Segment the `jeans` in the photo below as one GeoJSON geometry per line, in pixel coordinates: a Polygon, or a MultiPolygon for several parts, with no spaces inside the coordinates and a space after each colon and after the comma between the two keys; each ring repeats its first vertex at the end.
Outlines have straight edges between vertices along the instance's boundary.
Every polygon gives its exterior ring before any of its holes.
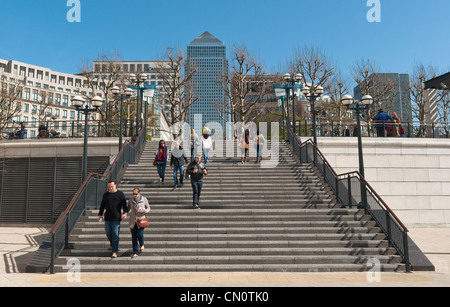
{"type": "Polygon", "coordinates": [[[165,175],[166,163],[167,162],[159,162],[158,160],[157,168],[159,176],[162,180],[160,181],[164,182],[165,175]]]}
{"type": "Polygon", "coordinates": [[[203,181],[191,181],[191,183],[193,191],[193,206],[198,205],[200,196],[203,183],[203,181]]]}
{"type": "Polygon", "coordinates": [[[112,248],[112,253],[117,253],[119,249],[119,241],[120,225],[120,221],[105,221],[105,228],[106,234],[112,248]]]}
{"type": "Polygon", "coordinates": [[[206,165],[209,158],[209,153],[210,149],[205,149],[204,147],[203,151],[204,155],[204,162],[206,165]]]}
{"type": "Polygon", "coordinates": [[[259,160],[261,154],[262,157],[263,148],[264,146],[265,145],[261,144],[256,146],[257,152],[257,160],[259,160]]]}
{"type": "Polygon", "coordinates": [[[178,185],[178,180],[177,176],[178,174],[178,170],[180,170],[180,184],[183,184],[184,174],[184,165],[180,166],[175,166],[174,164],[174,186],[177,187],[178,185]]]}
{"type": "Polygon", "coordinates": [[[132,236],[133,254],[139,255],[139,247],[145,246],[144,245],[144,229],[146,228],[139,228],[136,223],[135,223],[133,228],[130,228],[132,236]],[[139,242],[139,246],[138,244],[139,242]]]}

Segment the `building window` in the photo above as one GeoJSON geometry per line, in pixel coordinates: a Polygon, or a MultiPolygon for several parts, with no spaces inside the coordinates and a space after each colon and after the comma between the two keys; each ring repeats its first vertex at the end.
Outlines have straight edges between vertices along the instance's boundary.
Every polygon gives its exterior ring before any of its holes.
{"type": "Polygon", "coordinates": [[[32,95],[32,101],[38,101],[38,90],[33,90],[32,95]]]}
{"type": "Polygon", "coordinates": [[[61,105],[61,94],[56,94],[55,97],[55,104],[57,105],[61,105]]]}
{"type": "Polygon", "coordinates": [[[30,90],[29,88],[25,88],[24,91],[24,99],[26,100],[30,100],[30,90]]]}

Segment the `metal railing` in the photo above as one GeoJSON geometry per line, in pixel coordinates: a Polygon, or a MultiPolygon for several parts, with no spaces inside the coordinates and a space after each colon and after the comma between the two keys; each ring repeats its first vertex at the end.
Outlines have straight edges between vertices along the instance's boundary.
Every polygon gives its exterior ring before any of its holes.
{"type": "Polygon", "coordinates": [[[327,183],[335,194],[338,202],[343,205],[350,208],[357,207],[365,210],[365,213],[370,215],[385,234],[388,240],[390,246],[395,248],[405,263],[407,272],[411,271],[408,246],[408,230],[389,207],[368,183],[358,171],[338,175],[331,166],[311,139],[302,143],[297,136],[293,133],[292,128],[288,126],[287,131],[288,140],[292,146],[294,152],[298,157],[301,163],[313,163],[321,173],[327,183]]]}
{"type": "MultiPolygon", "coordinates": [[[[25,123],[25,129],[23,137],[19,137],[20,129],[20,123],[16,122],[9,122],[0,132],[0,136],[6,139],[19,138],[26,138],[30,139],[37,138],[80,138],[84,136],[84,120],[68,119],[67,120],[49,121],[39,123],[37,122],[29,122],[25,123]]],[[[88,133],[89,137],[118,137],[120,134],[120,121],[110,121],[106,123],[100,120],[88,120],[88,133]]],[[[125,136],[134,136],[136,131],[136,125],[134,121],[124,121],[122,125],[122,134],[125,136]]]]}
{"type": "Polygon", "coordinates": [[[90,173],[81,186],[66,209],[60,216],[50,231],[51,237],[50,273],[54,274],[54,267],[57,259],[63,250],[69,246],[69,238],[76,224],[85,213],[87,209],[98,209],[100,203],[104,194],[107,190],[107,182],[110,180],[116,180],[123,167],[127,164],[134,164],[139,154],[146,139],[142,129],[134,144],[127,140],[123,145],[119,153],[116,157],[110,168],[106,170],[105,174],[90,173]]]}
{"type": "MultiPolygon", "coordinates": [[[[446,122],[429,122],[407,121],[399,123],[379,123],[363,120],[361,120],[361,129],[363,137],[377,137],[377,126],[383,126],[384,136],[389,137],[423,138],[450,138],[450,123],[446,122]],[[399,133],[394,133],[394,130],[399,133]]],[[[346,136],[357,136],[356,128],[357,124],[355,120],[335,121],[319,118],[316,123],[316,130],[317,136],[337,137],[346,136]]],[[[313,125],[311,120],[306,119],[296,122],[296,134],[304,137],[313,136],[313,125]]]]}

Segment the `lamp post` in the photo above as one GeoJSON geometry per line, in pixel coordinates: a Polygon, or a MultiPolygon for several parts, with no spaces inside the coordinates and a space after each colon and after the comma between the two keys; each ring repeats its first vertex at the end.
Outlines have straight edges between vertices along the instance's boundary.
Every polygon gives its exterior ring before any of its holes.
{"type": "MultiPolygon", "coordinates": [[[[156,85],[145,85],[144,88],[143,93],[143,97],[145,93],[146,98],[147,97],[152,99],[152,102],[156,91],[156,85]]],[[[147,135],[148,125],[148,106],[149,102],[147,100],[145,103],[145,112],[144,119],[145,117],[144,126],[144,130],[145,136],[147,135]]]]}
{"type": "Polygon", "coordinates": [[[275,94],[275,95],[277,99],[281,99],[282,120],[283,137],[284,141],[286,138],[285,131],[285,127],[286,123],[285,116],[284,101],[286,93],[285,86],[281,85],[275,85],[273,86],[275,94]]]}
{"type": "Polygon", "coordinates": [[[142,104],[143,104],[141,92],[142,89],[140,85],[141,83],[144,84],[147,79],[147,74],[143,73],[141,73],[137,76],[134,74],[130,74],[129,79],[132,85],[128,87],[131,88],[136,88],[137,90],[137,97],[136,118],[136,136],[140,135],[139,134],[139,121],[141,117],[142,109],[142,104]]]}
{"type": "Polygon", "coordinates": [[[361,130],[360,117],[361,111],[366,110],[368,105],[372,104],[373,99],[370,95],[366,95],[362,97],[361,101],[356,100],[350,95],[344,95],[340,101],[350,110],[355,110],[357,118],[358,142],[358,146],[359,166],[359,170],[360,174],[364,177],[364,167],[363,158],[362,143],[361,130]]]}
{"type": "Polygon", "coordinates": [[[119,138],[119,153],[121,149],[123,142],[123,106],[124,96],[127,99],[132,96],[133,92],[132,90],[128,88],[126,89],[121,92],[120,88],[116,86],[114,86],[111,90],[113,91],[112,92],[115,96],[116,97],[120,96],[121,101],[120,106],[120,119],[119,138]]]}
{"type": "Polygon", "coordinates": [[[324,92],[324,90],[322,86],[318,85],[310,85],[309,87],[307,83],[302,89],[302,94],[306,96],[305,97],[309,98],[311,103],[313,116],[313,136],[314,142],[317,146],[316,115],[315,108],[315,102],[316,98],[320,97],[324,92]]]}
{"type": "Polygon", "coordinates": [[[285,74],[283,78],[285,82],[291,85],[292,93],[292,103],[293,123],[293,129],[294,135],[296,132],[296,125],[295,106],[295,99],[296,93],[298,97],[299,96],[301,85],[299,84],[303,78],[303,76],[301,73],[297,73],[295,76],[291,76],[288,72],[287,74],[285,74]],[[296,85],[298,86],[296,88],[295,84],[296,85]]]}
{"type": "Polygon", "coordinates": [[[88,137],[88,127],[89,113],[98,111],[99,107],[101,107],[103,102],[102,98],[98,96],[95,96],[89,100],[91,100],[91,104],[94,108],[90,107],[82,97],[77,95],[72,99],[72,103],[75,107],[78,112],[83,112],[85,116],[84,142],[83,159],[83,168],[82,166],[83,174],[83,182],[87,177],[87,159],[88,137]],[[83,105],[86,103],[86,105],[83,109],[83,105]]]}

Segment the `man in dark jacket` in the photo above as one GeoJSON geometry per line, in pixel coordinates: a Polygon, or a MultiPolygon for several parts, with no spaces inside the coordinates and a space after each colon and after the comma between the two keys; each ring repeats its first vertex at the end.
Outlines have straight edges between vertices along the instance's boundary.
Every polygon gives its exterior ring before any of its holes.
{"type": "Polygon", "coordinates": [[[98,219],[100,222],[103,218],[103,213],[105,212],[104,220],[105,222],[105,228],[106,234],[110,243],[110,247],[112,250],[112,259],[117,257],[119,242],[120,224],[121,220],[125,220],[127,216],[127,201],[123,192],[118,190],[117,189],[115,181],[112,180],[108,182],[108,191],[104,193],[98,215],[98,219]]]}
{"type": "Polygon", "coordinates": [[[201,157],[202,156],[196,156],[193,162],[190,163],[187,168],[187,174],[190,175],[191,183],[193,191],[193,205],[194,209],[200,209],[198,205],[201,192],[203,184],[203,175],[207,175],[207,171],[204,165],[200,163],[201,157]]]}
{"type": "Polygon", "coordinates": [[[383,137],[385,136],[385,132],[389,121],[393,121],[393,119],[390,115],[383,111],[383,109],[379,109],[378,114],[371,120],[375,121],[376,124],[375,125],[377,132],[377,136],[379,137],[383,137]]]}

